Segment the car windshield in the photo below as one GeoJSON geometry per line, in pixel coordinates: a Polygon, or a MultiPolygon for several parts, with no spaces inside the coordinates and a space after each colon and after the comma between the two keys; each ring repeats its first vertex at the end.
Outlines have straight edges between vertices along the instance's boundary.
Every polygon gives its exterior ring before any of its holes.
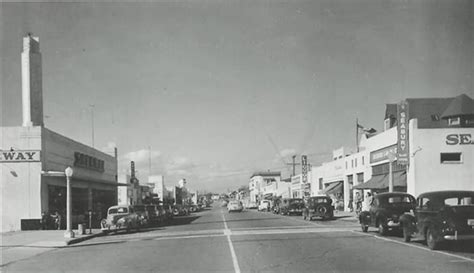
{"type": "Polygon", "coordinates": [[[109,209],[109,212],[107,213],[112,214],[123,213],[127,213],[128,211],[128,209],[124,207],[120,207],[118,208],[113,208],[109,209]]]}
{"type": "Polygon", "coordinates": [[[328,199],[326,198],[310,198],[308,201],[308,203],[312,204],[325,203],[329,203],[328,199]]]}
{"type": "Polygon", "coordinates": [[[387,203],[392,204],[413,204],[415,201],[411,197],[407,196],[392,196],[388,198],[387,199],[387,203]]]}
{"type": "Polygon", "coordinates": [[[444,204],[450,206],[465,205],[474,206],[473,200],[474,198],[473,196],[459,196],[457,197],[453,197],[447,198],[444,200],[444,204]]]}

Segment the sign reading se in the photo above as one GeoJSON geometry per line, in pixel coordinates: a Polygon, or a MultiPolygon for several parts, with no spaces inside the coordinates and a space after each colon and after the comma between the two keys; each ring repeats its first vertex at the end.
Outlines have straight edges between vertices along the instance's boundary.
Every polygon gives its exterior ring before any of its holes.
{"type": "Polygon", "coordinates": [[[446,136],[446,144],[449,145],[467,145],[474,144],[474,139],[473,139],[471,134],[450,134],[446,136]]]}
{"type": "Polygon", "coordinates": [[[0,162],[4,163],[7,162],[39,162],[41,159],[39,150],[15,150],[11,151],[0,151],[0,162]]]}

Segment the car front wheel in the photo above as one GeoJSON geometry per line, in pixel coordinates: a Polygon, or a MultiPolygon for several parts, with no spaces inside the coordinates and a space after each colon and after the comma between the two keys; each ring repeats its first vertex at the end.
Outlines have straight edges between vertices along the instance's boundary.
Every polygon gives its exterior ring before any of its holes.
{"type": "Polygon", "coordinates": [[[361,226],[362,231],[366,233],[367,231],[368,233],[368,226],[362,223],[361,226]]]}
{"type": "Polygon", "coordinates": [[[378,227],[378,231],[381,236],[385,236],[386,235],[388,230],[387,231],[387,227],[384,225],[383,221],[379,221],[378,227]]]}
{"type": "Polygon", "coordinates": [[[426,242],[428,247],[432,250],[437,250],[441,248],[441,243],[436,237],[433,232],[432,228],[430,226],[426,232],[426,242]]]}

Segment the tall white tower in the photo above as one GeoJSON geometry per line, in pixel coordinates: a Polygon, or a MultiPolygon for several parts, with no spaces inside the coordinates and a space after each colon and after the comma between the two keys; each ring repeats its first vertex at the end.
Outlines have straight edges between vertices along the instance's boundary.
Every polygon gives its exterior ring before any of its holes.
{"type": "Polygon", "coordinates": [[[39,51],[39,38],[31,36],[31,34],[27,34],[29,35],[23,38],[23,50],[21,54],[22,86],[22,92],[23,126],[43,126],[43,112],[42,89],[42,67],[41,54],[39,51]]]}

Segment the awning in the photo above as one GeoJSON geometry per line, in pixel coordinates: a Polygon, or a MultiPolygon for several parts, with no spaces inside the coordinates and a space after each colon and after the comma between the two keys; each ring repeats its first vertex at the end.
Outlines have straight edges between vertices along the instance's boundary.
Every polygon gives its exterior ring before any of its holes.
{"type": "MultiPolygon", "coordinates": [[[[357,189],[385,189],[389,187],[389,177],[388,173],[383,175],[379,175],[373,176],[370,180],[365,183],[357,185],[352,188],[357,189]]],[[[406,171],[402,171],[400,172],[394,172],[393,175],[393,184],[394,188],[397,187],[406,187],[407,185],[406,171]]]]}
{"type": "Polygon", "coordinates": [[[332,183],[326,187],[323,191],[326,194],[332,194],[342,192],[342,181],[340,181],[332,183]]]}

